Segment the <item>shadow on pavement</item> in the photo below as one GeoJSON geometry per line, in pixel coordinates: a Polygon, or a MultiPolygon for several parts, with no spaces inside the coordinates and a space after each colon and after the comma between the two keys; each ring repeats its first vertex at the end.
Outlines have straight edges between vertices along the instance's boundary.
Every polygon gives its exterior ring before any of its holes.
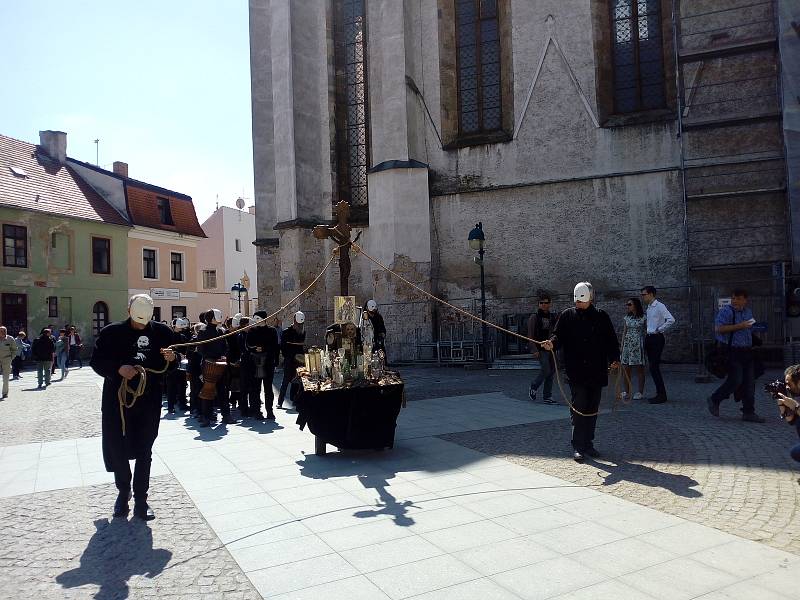
{"type": "Polygon", "coordinates": [[[128,580],[135,575],[141,575],[152,579],[163,571],[172,556],[171,552],[165,549],[153,549],[152,530],[143,522],[135,518],[129,522],[125,519],[99,519],[94,522],[96,529],[80,559],[80,567],[59,574],[55,581],[65,588],[72,588],[92,584],[101,586],[93,598],[97,600],[123,599],[129,596],[128,580]]]}
{"type": "Polygon", "coordinates": [[[699,485],[696,480],[688,476],[660,471],[651,467],[614,458],[605,460],[591,460],[587,459],[587,463],[600,468],[609,474],[603,478],[603,485],[608,486],[616,484],[622,481],[626,481],[652,487],[662,488],[671,492],[676,495],[688,498],[698,498],[704,495],[698,490],[693,488],[699,485]]]}

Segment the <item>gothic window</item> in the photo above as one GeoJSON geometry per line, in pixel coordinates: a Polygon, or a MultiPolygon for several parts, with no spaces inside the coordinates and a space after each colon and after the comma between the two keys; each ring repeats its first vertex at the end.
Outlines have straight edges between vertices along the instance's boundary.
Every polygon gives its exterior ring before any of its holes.
{"type": "Polygon", "coordinates": [[[501,91],[501,52],[497,0],[456,0],[456,35],[458,90],[459,131],[463,134],[469,134],[496,131],[502,128],[501,91]]]}
{"type": "Polygon", "coordinates": [[[336,93],[335,125],[336,131],[336,153],[338,188],[338,199],[347,201],[355,208],[361,207],[366,208],[368,202],[367,185],[367,173],[369,162],[368,102],[366,17],[364,0],[336,0],[334,20],[334,50],[336,93]]]}
{"type": "Polygon", "coordinates": [[[614,112],[619,114],[666,107],[661,14],[662,9],[660,0],[612,0],[611,7],[612,38],[613,44],[613,88],[614,112]]]}

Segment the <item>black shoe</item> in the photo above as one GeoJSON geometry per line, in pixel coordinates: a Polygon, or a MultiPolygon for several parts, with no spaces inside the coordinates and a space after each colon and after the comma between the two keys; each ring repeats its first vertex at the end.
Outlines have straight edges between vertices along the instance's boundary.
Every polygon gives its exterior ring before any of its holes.
{"type": "Polygon", "coordinates": [[[593,446],[590,447],[586,449],[585,449],[583,453],[593,458],[597,458],[601,456],[601,453],[593,446]]]}
{"type": "Polygon", "coordinates": [[[714,401],[712,397],[707,397],[707,407],[709,412],[714,416],[719,418],[719,405],[714,401]]]}
{"type": "Polygon", "coordinates": [[[584,462],[584,454],[581,452],[577,450],[576,449],[573,453],[573,458],[575,462],[582,463],[584,462]]]}
{"type": "Polygon", "coordinates": [[[764,423],[766,420],[755,413],[746,413],[742,415],[742,421],[756,423],[764,423]]]}
{"type": "Polygon", "coordinates": [[[530,387],[529,392],[529,397],[531,401],[535,402],[537,397],[537,389],[533,387],[530,387]]]}
{"type": "Polygon", "coordinates": [[[552,405],[557,405],[558,403],[559,402],[555,400],[551,397],[552,398],[547,398],[543,399],[543,403],[545,404],[552,405]]]}
{"type": "Polygon", "coordinates": [[[175,414],[175,409],[173,408],[169,408],[168,410],[168,414],[175,414]]]}
{"type": "Polygon", "coordinates": [[[283,404],[284,403],[280,402],[276,404],[276,409],[284,409],[283,404]]]}
{"type": "Polygon", "coordinates": [[[113,517],[126,517],[129,513],[129,506],[130,492],[120,492],[115,502],[114,506],[113,517]]]}
{"type": "Polygon", "coordinates": [[[199,421],[199,427],[203,428],[207,427],[210,427],[211,424],[209,420],[204,418],[200,418],[199,421]]]}
{"type": "Polygon", "coordinates": [[[263,414],[259,411],[260,412],[251,413],[250,418],[260,421],[263,421],[265,418],[263,414]]]}
{"type": "Polygon", "coordinates": [[[141,519],[145,521],[149,521],[155,519],[155,516],[152,510],[149,506],[146,501],[136,501],[134,505],[133,515],[137,518],[141,519]]]}
{"type": "Polygon", "coordinates": [[[228,424],[233,424],[238,423],[236,419],[230,415],[223,417],[223,423],[228,424]]]}
{"type": "Polygon", "coordinates": [[[267,420],[275,421],[276,419],[274,412],[272,410],[268,410],[267,412],[266,419],[267,420]]]}
{"type": "Polygon", "coordinates": [[[654,397],[647,400],[651,404],[659,404],[666,403],[667,399],[665,395],[657,395],[654,397]]]}

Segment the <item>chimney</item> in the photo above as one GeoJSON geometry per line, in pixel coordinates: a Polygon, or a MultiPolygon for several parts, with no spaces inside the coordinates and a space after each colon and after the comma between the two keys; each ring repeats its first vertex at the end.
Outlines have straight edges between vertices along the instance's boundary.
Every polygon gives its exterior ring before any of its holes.
{"type": "Polygon", "coordinates": [[[39,132],[40,138],[40,145],[49,156],[63,165],[66,161],[67,133],[59,131],[46,130],[39,132]]]}
{"type": "Polygon", "coordinates": [[[128,164],[124,162],[120,161],[113,161],[113,171],[114,173],[128,179],[128,164]]]}

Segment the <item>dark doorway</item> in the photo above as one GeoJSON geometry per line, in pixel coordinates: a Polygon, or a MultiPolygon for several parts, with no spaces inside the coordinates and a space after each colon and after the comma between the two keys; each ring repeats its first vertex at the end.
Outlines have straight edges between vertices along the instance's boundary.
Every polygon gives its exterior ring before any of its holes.
{"type": "MultiPolygon", "coordinates": [[[[27,295],[23,294],[13,294],[3,293],[1,302],[2,306],[0,314],[0,323],[6,326],[10,335],[16,336],[19,331],[27,331],[27,295]]],[[[36,337],[35,335],[31,336],[29,333],[29,337],[36,337]]]]}

